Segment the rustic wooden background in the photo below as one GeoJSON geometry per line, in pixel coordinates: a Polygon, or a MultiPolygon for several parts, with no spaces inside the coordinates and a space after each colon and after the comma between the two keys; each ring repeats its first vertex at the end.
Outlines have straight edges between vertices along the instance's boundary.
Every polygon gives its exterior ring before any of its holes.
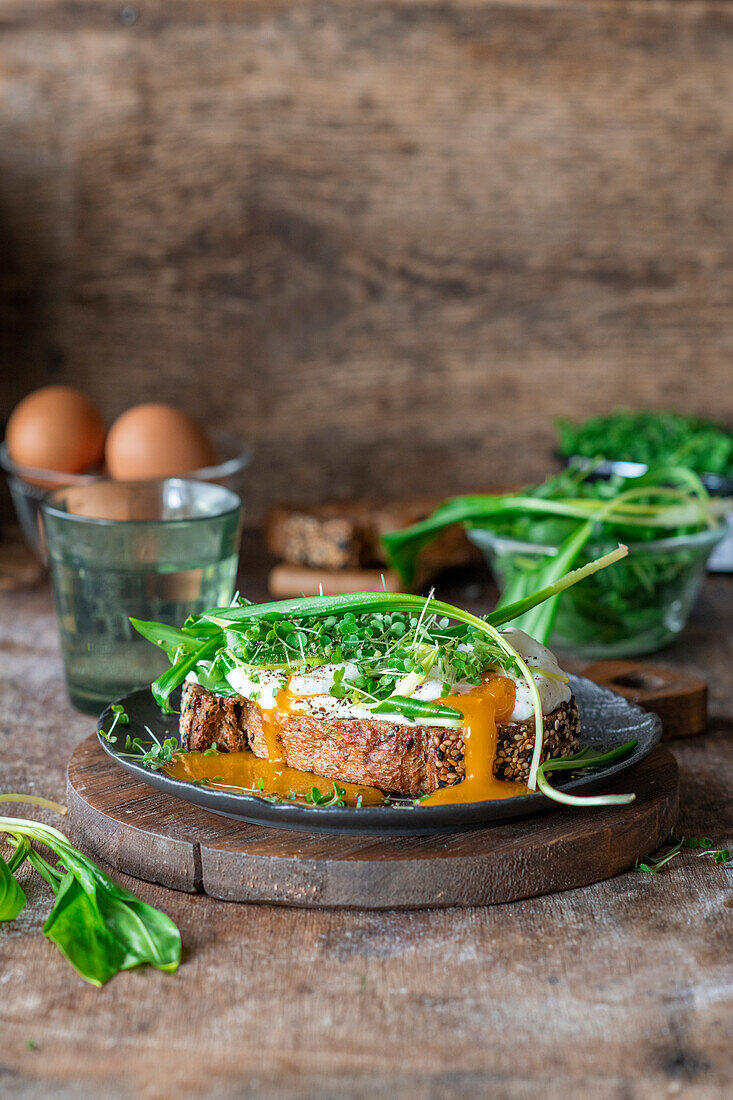
{"type": "Polygon", "coordinates": [[[380,492],[455,491],[493,481],[542,476],[553,445],[552,414],[582,415],[624,402],[674,406],[733,420],[733,3],[713,0],[441,0],[144,0],[133,6],[94,0],[2,0],[0,21],[0,419],[26,390],[53,379],[74,382],[96,395],[109,417],[137,401],[167,398],[251,440],[257,456],[250,517],[273,499],[380,492]]]}

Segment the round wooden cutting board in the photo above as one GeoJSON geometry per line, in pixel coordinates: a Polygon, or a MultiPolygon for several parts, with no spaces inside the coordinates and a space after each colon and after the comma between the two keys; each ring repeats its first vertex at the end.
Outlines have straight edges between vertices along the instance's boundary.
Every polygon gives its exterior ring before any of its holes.
{"type": "Polygon", "coordinates": [[[436,836],[384,837],[299,832],[252,825],[224,818],[152,789],[119,767],[106,755],[93,734],[77,747],[68,766],[67,789],[70,832],[82,849],[133,876],[184,891],[201,892],[230,901],[274,903],[305,907],[415,908],[496,904],[587,885],[615,875],[660,846],[673,828],[678,814],[678,770],[673,756],[661,746],[610,785],[610,790],[636,792],[636,801],[630,805],[579,810],[562,808],[536,817],[479,829],[436,836]]]}

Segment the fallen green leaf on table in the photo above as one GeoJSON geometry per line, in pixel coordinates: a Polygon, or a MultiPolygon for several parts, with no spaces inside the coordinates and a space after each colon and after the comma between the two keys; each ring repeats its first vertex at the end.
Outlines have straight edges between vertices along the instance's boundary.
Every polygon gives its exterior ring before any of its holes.
{"type": "MultiPolygon", "coordinates": [[[[49,826],[30,820],[0,817],[0,832],[6,833],[15,851],[8,862],[0,858],[0,920],[14,920],[25,904],[25,896],[15,877],[15,871],[27,860],[52,889],[56,897],[43,931],[86,981],[99,987],[120,971],[145,964],[166,971],[175,971],[180,963],[181,943],[179,930],[170,918],[112,880],[91,860],[73,847],[64,834],[49,826]],[[51,849],[59,858],[54,866],[32,847],[29,840],[36,840],[51,849]]],[[[24,801],[24,795],[0,795],[0,801],[24,801]]],[[[27,798],[27,800],[59,808],[43,800],[27,798]]]]}
{"type": "Polygon", "coordinates": [[[655,875],[668,863],[680,853],[683,848],[702,849],[695,854],[699,856],[709,856],[716,863],[727,863],[732,856],[728,849],[714,849],[712,840],[706,837],[698,838],[684,838],[678,839],[671,833],[666,843],[672,846],[659,857],[648,857],[646,861],[637,861],[634,867],[635,871],[655,875]]]}

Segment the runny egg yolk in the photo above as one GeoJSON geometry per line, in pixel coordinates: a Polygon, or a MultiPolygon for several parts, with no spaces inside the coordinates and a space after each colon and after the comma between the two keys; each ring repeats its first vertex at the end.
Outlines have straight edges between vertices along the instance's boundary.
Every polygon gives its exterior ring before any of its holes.
{"type": "Polygon", "coordinates": [[[507,798],[526,793],[527,789],[523,783],[498,780],[493,773],[497,744],[497,724],[508,721],[514,709],[516,690],[512,679],[491,674],[467,694],[455,694],[444,697],[441,702],[460,711],[464,719],[462,730],[465,776],[462,782],[439,789],[422,801],[422,805],[438,805],[464,803],[507,798]]]}
{"type": "MultiPolygon", "coordinates": [[[[256,756],[251,750],[210,756],[198,753],[180,753],[166,769],[167,775],[196,781],[206,780],[211,786],[234,790],[248,790],[286,797],[290,794],[302,799],[314,785],[325,792],[332,781],[318,775],[289,767],[283,756],[282,729],[295,705],[302,703],[304,696],[294,696],[285,685],[277,697],[277,706],[268,709],[260,708],[267,759],[256,756]]],[[[515,685],[511,679],[489,673],[482,683],[469,692],[448,695],[439,701],[461,712],[463,723],[458,731],[462,735],[465,778],[461,782],[441,788],[422,800],[422,805],[442,805],[510,798],[527,792],[524,783],[499,780],[493,774],[497,743],[497,724],[508,721],[515,706],[515,685]]],[[[374,805],[383,802],[383,793],[376,788],[339,781],[347,805],[355,805],[360,796],[362,805],[374,805]]]]}

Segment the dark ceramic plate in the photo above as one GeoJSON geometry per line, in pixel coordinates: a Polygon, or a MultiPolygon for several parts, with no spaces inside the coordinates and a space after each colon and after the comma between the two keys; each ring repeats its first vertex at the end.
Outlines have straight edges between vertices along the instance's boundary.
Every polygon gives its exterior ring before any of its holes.
{"type": "MultiPolygon", "coordinates": [[[[390,806],[350,807],[314,807],[290,802],[272,803],[252,795],[203,787],[150,770],[121,756],[127,734],[140,738],[145,747],[153,743],[146,726],[161,740],[178,734],[178,715],[162,715],[148,689],[134,692],[120,700],[129,718],[129,726],[116,728],[111,742],[100,736],[101,745],[113,759],[148,785],[222,815],[262,825],[301,830],[384,835],[425,834],[459,830],[513,819],[548,810],[557,805],[538,792],[510,799],[441,806],[416,806],[409,802],[390,806]]],[[[553,783],[577,794],[606,789],[612,777],[642,760],[660,740],[661,720],[607,689],[581,677],[570,676],[570,684],[578,704],[582,723],[581,744],[604,752],[636,738],[638,745],[624,761],[584,774],[554,773],[553,783]],[[563,774],[572,778],[558,779],[563,774]]],[[[109,728],[113,717],[110,707],[99,718],[98,729],[109,728]]]]}

